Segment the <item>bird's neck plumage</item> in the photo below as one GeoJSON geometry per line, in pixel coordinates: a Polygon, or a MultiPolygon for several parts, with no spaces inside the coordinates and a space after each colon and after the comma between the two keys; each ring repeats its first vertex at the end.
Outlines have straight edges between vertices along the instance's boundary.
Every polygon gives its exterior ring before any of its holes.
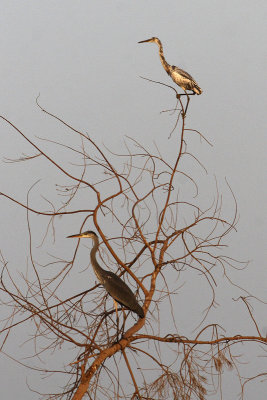
{"type": "Polygon", "coordinates": [[[157,44],[159,48],[159,56],[162,64],[167,73],[169,73],[170,67],[170,66],[165,59],[163,52],[163,48],[162,44],[159,39],[157,43],[157,44]]]}
{"type": "Polygon", "coordinates": [[[91,264],[92,264],[94,271],[97,277],[102,284],[101,272],[103,271],[96,258],[96,253],[98,250],[99,244],[99,240],[97,236],[95,237],[93,237],[93,247],[90,253],[91,264]]]}

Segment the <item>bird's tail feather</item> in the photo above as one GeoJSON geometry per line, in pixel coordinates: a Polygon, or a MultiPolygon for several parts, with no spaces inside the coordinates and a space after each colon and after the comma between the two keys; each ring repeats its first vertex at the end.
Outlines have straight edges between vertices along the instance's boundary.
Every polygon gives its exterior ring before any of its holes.
{"type": "Polygon", "coordinates": [[[193,90],[197,95],[199,95],[203,92],[201,88],[197,85],[195,83],[193,90]]]}

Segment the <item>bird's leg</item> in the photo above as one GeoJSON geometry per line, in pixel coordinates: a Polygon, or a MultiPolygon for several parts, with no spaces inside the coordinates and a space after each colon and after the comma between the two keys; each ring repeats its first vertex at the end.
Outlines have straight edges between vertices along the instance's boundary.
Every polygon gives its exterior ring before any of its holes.
{"type": "Polygon", "coordinates": [[[178,100],[179,101],[181,96],[185,95],[186,97],[187,95],[187,100],[186,107],[184,113],[183,111],[181,112],[182,116],[182,118],[185,118],[188,106],[190,101],[190,97],[188,97],[192,94],[188,94],[186,91],[187,90],[183,90],[186,92],[185,93],[179,94],[177,92],[176,97],[178,100]]]}
{"type": "Polygon", "coordinates": [[[117,333],[117,341],[119,341],[118,336],[119,328],[119,324],[118,309],[118,304],[115,299],[113,299],[116,312],[116,317],[117,333]]]}
{"type": "Polygon", "coordinates": [[[182,117],[185,118],[188,107],[190,100],[190,96],[189,98],[190,94],[189,96],[185,90],[185,93],[187,97],[187,101],[185,110],[182,114],[182,117]]]}
{"type": "Polygon", "coordinates": [[[123,313],[123,319],[122,332],[122,336],[124,334],[124,330],[126,319],[126,314],[124,308],[122,309],[123,313]]]}

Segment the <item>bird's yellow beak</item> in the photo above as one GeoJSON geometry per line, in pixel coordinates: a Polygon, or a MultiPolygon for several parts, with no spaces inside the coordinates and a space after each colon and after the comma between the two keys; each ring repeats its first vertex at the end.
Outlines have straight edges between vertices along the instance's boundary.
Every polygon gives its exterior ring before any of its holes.
{"type": "Polygon", "coordinates": [[[152,39],[147,39],[147,40],[140,41],[137,43],[143,43],[152,41],[150,40],[152,39]]]}
{"type": "Polygon", "coordinates": [[[68,238],[79,238],[83,237],[83,234],[81,233],[82,234],[78,233],[80,234],[76,234],[72,235],[66,237],[68,238]]]}

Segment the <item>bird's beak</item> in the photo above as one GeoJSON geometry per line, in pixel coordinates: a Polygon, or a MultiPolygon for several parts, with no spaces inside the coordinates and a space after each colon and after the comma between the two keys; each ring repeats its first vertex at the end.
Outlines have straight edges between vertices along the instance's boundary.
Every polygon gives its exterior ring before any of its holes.
{"type": "Polygon", "coordinates": [[[140,41],[137,43],[143,43],[152,41],[150,40],[152,39],[147,39],[147,40],[140,41]]]}
{"type": "Polygon", "coordinates": [[[83,237],[83,234],[78,233],[80,234],[76,234],[68,236],[66,237],[68,238],[79,238],[83,237]]]}

